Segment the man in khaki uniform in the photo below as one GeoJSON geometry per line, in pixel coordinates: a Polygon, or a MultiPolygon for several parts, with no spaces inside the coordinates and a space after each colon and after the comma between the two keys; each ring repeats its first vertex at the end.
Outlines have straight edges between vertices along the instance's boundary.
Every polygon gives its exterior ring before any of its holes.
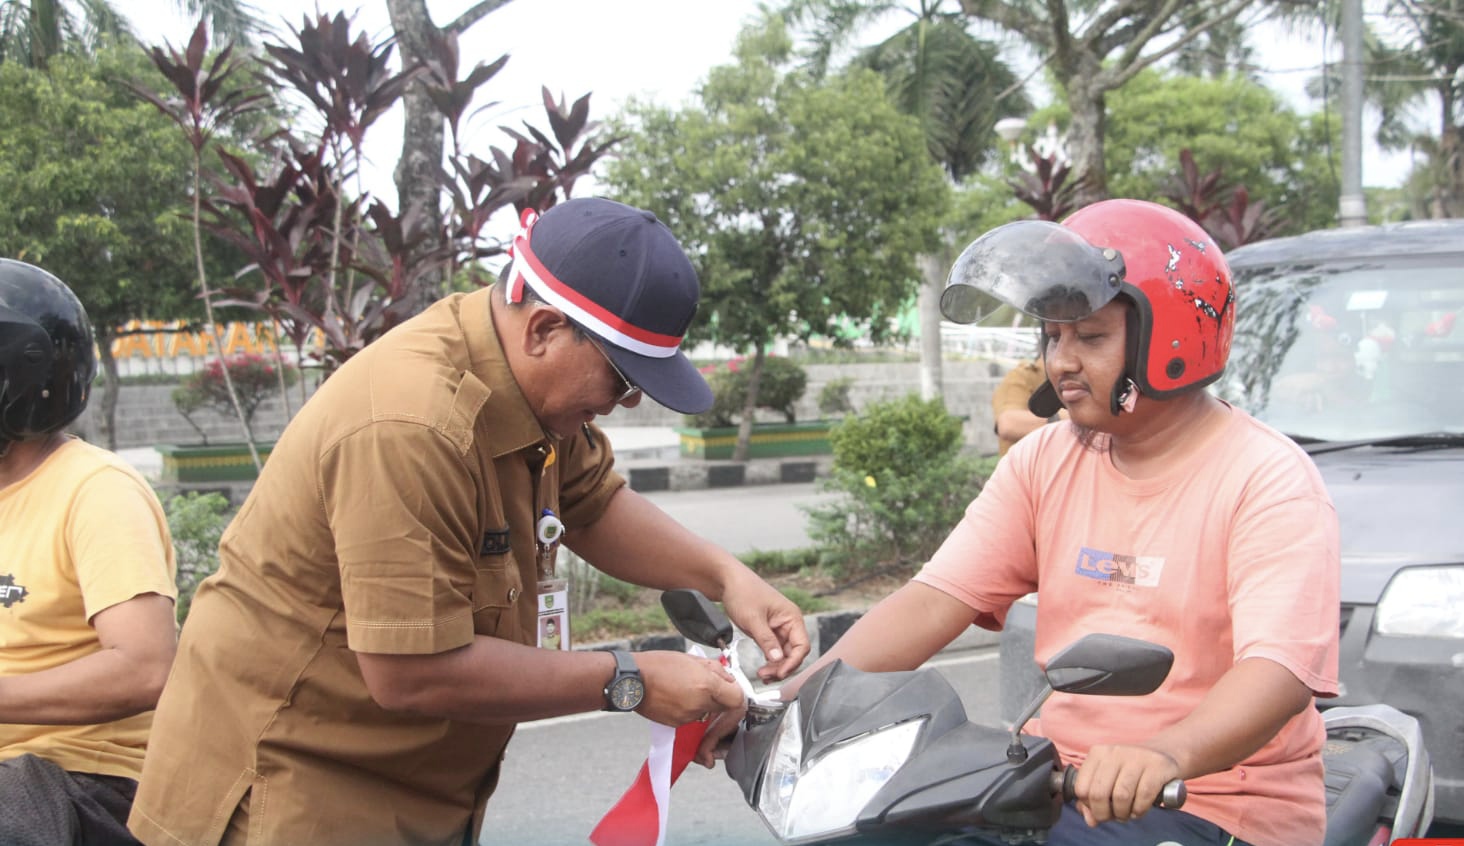
{"type": "Polygon", "coordinates": [[[1040,358],[1021,362],[1007,372],[993,393],[992,400],[995,431],[998,437],[999,448],[998,455],[1003,456],[1019,440],[1047,423],[1057,419],[1066,419],[1066,410],[1062,409],[1051,418],[1040,417],[1029,409],[1029,399],[1047,381],[1044,366],[1040,358]]]}
{"type": "Polygon", "coordinates": [[[603,199],[576,199],[525,223],[506,282],[471,294],[449,296],[366,348],[327,380],[283,433],[261,477],[220,543],[221,569],[200,588],[159,708],[130,827],[147,844],[460,844],[474,841],[516,722],[600,709],[631,710],[670,726],[741,706],[741,692],[717,663],[674,652],[612,653],[538,649],[539,616],[555,597],[554,553],[559,540],[612,576],[655,588],[693,587],[726,604],[730,617],[769,654],[764,677],[781,679],[807,656],[808,642],[798,608],[726,552],[679,526],[614,473],[611,449],[592,419],[648,395],[674,410],[693,414],[711,405],[711,390],[678,348],[700,297],[694,269],[669,231],[649,213],[603,199]]]}

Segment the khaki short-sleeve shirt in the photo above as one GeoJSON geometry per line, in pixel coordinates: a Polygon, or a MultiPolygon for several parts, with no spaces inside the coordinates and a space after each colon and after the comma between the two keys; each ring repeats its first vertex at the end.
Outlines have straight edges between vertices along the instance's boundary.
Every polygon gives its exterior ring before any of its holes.
{"type": "MultiPolygon", "coordinates": [[[[1032,395],[1046,380],[1045,370],[1039,362],[1025,361],[1014,366],[1004,377],[993,392],[992,401],[994,420],[1007,410],[1013,409],[1028,410],[1028,401],[1032,395]]],[[[998,436],[999,448],[998,454],[1004,456],[1015,441],[998,436]]]]}
{"type": "Polygon", "coordinates": [[[480,635],[533,644],[537,577],[535,521],[546,507],[561,515],[568,535],[599,518],[624,480],[612,471],[612,453],[599,431],[555,441],[544,434],[512,378],[491,323],[488,290],[446,298],[369,346],[331,375],[288,426],[245,504],[222,538],[220,571],[201,586],[185,626],[175,666],[159,707],[130,825],[148,844],[217,843],[240,801],[247,802],[251,844],[458,844],[480,818],[513,726],[483,726],[384,711],[370,698],[353,653],[433,654],[464,646],[480,635]]]}

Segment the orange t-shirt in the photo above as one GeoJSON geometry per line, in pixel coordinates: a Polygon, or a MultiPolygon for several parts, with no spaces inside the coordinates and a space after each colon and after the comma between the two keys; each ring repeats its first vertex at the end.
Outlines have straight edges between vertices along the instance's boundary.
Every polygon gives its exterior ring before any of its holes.
{"type": "MultiPolygon", "coordinates": [[[[999,628],[1012,601],[1034,590],[1038,592],[1035,657],[1041,665],[1057,650],[1089,632],[1110,632],[1160,643],[1172,649],[1176,659],[1164,686],[1149,696],[1118,698],[1056,693],[1044,704],[1040,731],[1054,742],[1064,761],[1079,764],[1094,743],[1139,743],[1189,714],[1224,673],[1244,658],[1267,658],[1285,667],[1319,696],[1337,694],[1340,559],[1337,516],[1316,468],[1294,442],[1233,408],[1228,423],[1159,478],[1132,480],[1115,469],[1102,437],[1090,448],[1080,443],[1072,425],[1047,426],[1015,445],[951,535],[916,578],[970,605],[982,627],[999,628]]],[[[1325,809],[1320,752],[1325,733],[1317,710],[1307,708],[1251,757],[1224,771],[1189,780],[1187,810],[1258,846],[1305,846],[1323,842],[1325,809]]]]}

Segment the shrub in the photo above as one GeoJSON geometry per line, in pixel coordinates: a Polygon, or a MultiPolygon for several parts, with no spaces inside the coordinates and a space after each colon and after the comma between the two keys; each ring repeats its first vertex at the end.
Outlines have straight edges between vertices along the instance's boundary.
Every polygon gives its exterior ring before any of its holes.
{"type": "MultiPolygon", "coordinates": [[[[223,415],[233,416],[235,412],[223,374],[226,365],[233,384],[246,422],[251,422],[258,408],[270,395],[279,391],[282,383],[280,371],[275,363],[258,354],[242,353],[230,357],[212,359],[200,370],[194,372],[171,395],[177,409],[207,443],[207,436],[191,415],[204,408],[210,408],[223,415]]],[[[298,374],[294,367],[286,365],[283,371],[283,386],[287,388],[297,382],[298,374]]]]}
{"type": "Polygon", "coordinates": [[[191,600],[200,582],[216,571],[219,563],[217,550],[220,538],[231,517],[231,508],[228,500],[218,493],[191,493],[170,497],[165,504],[165,511],[174,546],[177,568],[176,581],[178,592],[176,611],[180,625],[186,618],[191,605],[191,600]]]}
{"type": "Polygon", "coordinates": [[[797,606],[805,614],[813,614],[828,610],[832,607],[832,603],[827,599],[817,596],[802,588],[789,586],[781,588],[780,592],[797,606]]]}
{"type": "Polygon", "coordinates": [[[787,550],[752,550],[738,554],[739,559],[754,572],[763,577],[789,573],[795,573],[816,568],[819,563],[819,552],[814,546],[787,550]]]}
{"type": "MultiPolygon", "coordinates": [[[[712,390],[714,399],[711,409],[692,418],[693,424],[702,428],[734,426],[742,414],[749,388],[750,367],[746,358],[741,357],[703,371],[712,390]]],[[[785,357],[768,356],[764,360],[756,407],[782,413],[789,424],[796,421],[795,407],[807,388],[807,373],[801,365],[785,357]]]]}
{"type": "Polygon", "coordinates": [[[849,396],[851,387],[854,381],[852,377],[840,377],[826,382],[821,389],[817,400],[817,404],[820,414],[826,418],[832,418],[854,412],[854,408],[849,396]]]}
{"type": "Polygon", "coordinates": [[[948,413],[940,399],[924,401],[913,395],[872,405],[857,417],[845,418],[829,434],[834,456],[831,475],[821,483],[821,488],[846,494],[832,503],[807,509],[810,519],[809,535],[819,546],[821,562],[838,576],[858,576],[918,567],[931,555],[954,526],[985,480],[977,457],[962,452],[962,422],[948,413]]]}
{"type": "Polygon", "coordinates": [[[572,643],[579,644],[639,635],[651,632],[666,632],[673,628],[663,609],[658,605],[641,608],[628,608],[592,609],[581,614],[571,616],[572,643]]]}

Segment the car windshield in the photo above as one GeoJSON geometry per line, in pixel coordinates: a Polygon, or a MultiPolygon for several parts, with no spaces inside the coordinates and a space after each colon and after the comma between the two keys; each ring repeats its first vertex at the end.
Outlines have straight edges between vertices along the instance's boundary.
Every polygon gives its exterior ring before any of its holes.
{"type": "Polygon", "coordinates": [[[1333,262],[1317,261],[1233,268],[1238,290],[1237,330],[1226,376],[1218,385],[1219,394],[1272,426],[1300,440],[1338,441],[1396,438],[1426,433],[1464,432],[1464,319],[1454,324],[1464,306],[1464,260],[1457,255],[1396,255],[1333,262]]]}

